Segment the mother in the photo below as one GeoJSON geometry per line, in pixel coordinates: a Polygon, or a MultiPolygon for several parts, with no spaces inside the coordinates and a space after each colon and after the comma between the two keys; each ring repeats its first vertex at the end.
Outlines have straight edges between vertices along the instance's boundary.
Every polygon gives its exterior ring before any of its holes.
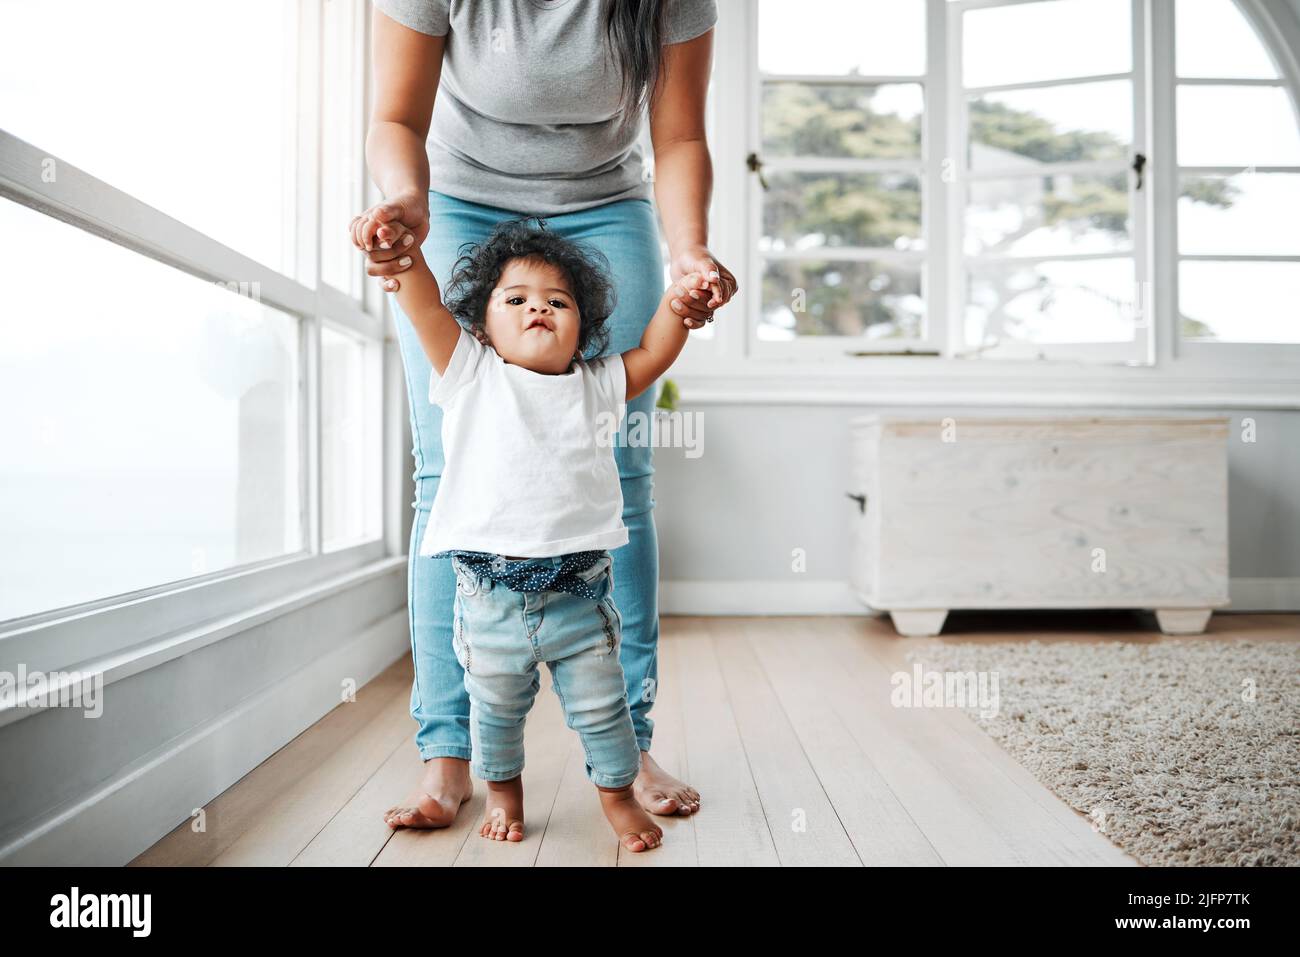
{"type": "MultiPolygon", "coordinates": [[[[611,318],[611,353],[635,347],[662,296],[664,283],[658,224],[637,136],[647,112],[654,153],[654,195],[671,256],[671,279],[698,268],[714,275],[711,299],[684,302],[679,310],[686,325],[697,329],[737,292],[735,278],[707,249],[707,213],[713,170],[703,131],[717,0],[376,0],[372,27],[373,115],[366,145],[369,172],[387,199],[352,221],[353,241],[369,256],[368,272],[393,291],[409,261],[402,251],[417,241],[444,290],[460,244],[484,240],[497,221],[522,216],[545,217],[547,229],[601,248],[612,266],[619,305],[611,318]]],[[[456,580],[449,562],[416,556],[442,472],[441,410],[427,401],[431,368],[411,325],[393,302],[410,404],[416,489],[408,590],[415,677],[410,708],[419,725],[415,740],[426,768],[417,792],[384,814],[390,827],[447,827],[471,793],[469,703],[450,637],[456,580]]],[[[616,453],[630,542],[614,552],[615,599],[623,613],[622,663],[643,766],[633,789],[651,814],[691,814],[699,808],[699,792],[665,772],[651,757],[651,709],[657,685],[658,567],[650,445],[627,446],[627,425],[653,413],[654,388],[630,402],[616,453]]]]}

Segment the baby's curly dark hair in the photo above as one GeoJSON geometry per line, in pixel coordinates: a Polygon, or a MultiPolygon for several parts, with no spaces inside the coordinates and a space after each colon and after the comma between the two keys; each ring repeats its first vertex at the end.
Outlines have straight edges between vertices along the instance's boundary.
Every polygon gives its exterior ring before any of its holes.
{"type": "Polygon", "coordinates": [[[607,321],[614,311],[616,299],[608,258],[594,247],[565,238],[547,229],[544,220],[533,217],[522,217],[501,222],[483,243],[463,245],[444,294],[444,304],[454,317],[481,341],[486,342],[486,310],[493,292],[509,260],[520,258],[550,264],[564,273],[573,292],[581,318],[577,350],[587,360],[601,354],[608,345],[610,336],[607,321]],[[536,227],[527,224],[534,219],[538,222],[536,227]]]}

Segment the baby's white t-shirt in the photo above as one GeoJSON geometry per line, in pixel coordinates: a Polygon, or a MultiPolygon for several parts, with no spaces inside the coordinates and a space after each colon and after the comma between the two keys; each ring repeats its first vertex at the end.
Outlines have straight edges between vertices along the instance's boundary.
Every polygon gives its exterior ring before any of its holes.
{"type": "Polygon", "coordinates": [[[426,556],[453,548],[522,557],[550,557],[578,551],[616,548],[628,542],[628,531],[622,520],[623,497],[612,447],[626,409],[626,373],[621,354],[606,355],[592,361],[574,360],[566,374],[544,374],[510,363],[463,328],[442,377],[432,370],[428,400],[443,409],[442,436],[445,466],[418,554],[426,556]]]}

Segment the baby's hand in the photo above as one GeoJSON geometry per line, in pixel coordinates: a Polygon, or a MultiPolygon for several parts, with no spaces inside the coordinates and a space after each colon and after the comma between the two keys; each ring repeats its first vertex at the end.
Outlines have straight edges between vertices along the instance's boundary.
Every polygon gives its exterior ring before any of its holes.
{"type": "Polygon", "coordinates": [[[703,323],[713,321],[713,313],[706,305],[709,300],[707,292],[710,288],[710,282],[702,271],[694,271],[685,274],[668,287],[664,299],[675,313],[682,316],[684,325],[691,329],[700,327],[703,323]]]}
{"type": "Polygon", "coordinates": [[[379,278],[385,290],[396,291],[399,287],[401,274],[408,269],[411,261],[406,258],[420,247],[420,230],[428,233],[427,213],[413,204],[379,203],[353,219],[348,228],[354,246],[366,254],[368,275],[379,278]],[[416,218],[423,217],[419,230],[410,228],[397,218],[398,215],[409,215],[416,218]]]}

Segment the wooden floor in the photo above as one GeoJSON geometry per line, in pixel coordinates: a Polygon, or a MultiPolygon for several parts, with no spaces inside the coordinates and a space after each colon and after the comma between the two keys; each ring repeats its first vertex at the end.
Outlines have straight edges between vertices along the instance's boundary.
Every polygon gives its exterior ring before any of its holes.
{"type": "MultiPolygon", "coordinates": [[[[412,662],[404,658],[207,805],[207,832],[195,835],[186,822],[136,859],[133,865],[489,865],[493,866],[826,865],[1134,865],[1133,861],[1036,781],[966,717],[952,709],[902,709],[889,706],[890,674],[908,667],[902,658],[909,640],[896,637],[887,619],[853,617],[665,618],[661,629],[660,690],[654,711],[656,760],[702,792],[702,810],[691,818],[664,819],[665,843],[654,851],[635,855],[620,848],[599,812],[576,735],[565,727],[547,675],[526,729],[526,840],[517,844],[489,842],[476,836],[483,809],[482,781],[452,829],[391,832],[380,815],[412,790],[421,773],[409,708],[412,662]]],[[[1023,639],[1160,641],[1141,621],[1103,616],[950,618],[953,640],[1023,639]]],[[[1212,635],[1286,640],[1300,633],[1300,619],[1287,616],[1215,616],[1212,635]]]]}

